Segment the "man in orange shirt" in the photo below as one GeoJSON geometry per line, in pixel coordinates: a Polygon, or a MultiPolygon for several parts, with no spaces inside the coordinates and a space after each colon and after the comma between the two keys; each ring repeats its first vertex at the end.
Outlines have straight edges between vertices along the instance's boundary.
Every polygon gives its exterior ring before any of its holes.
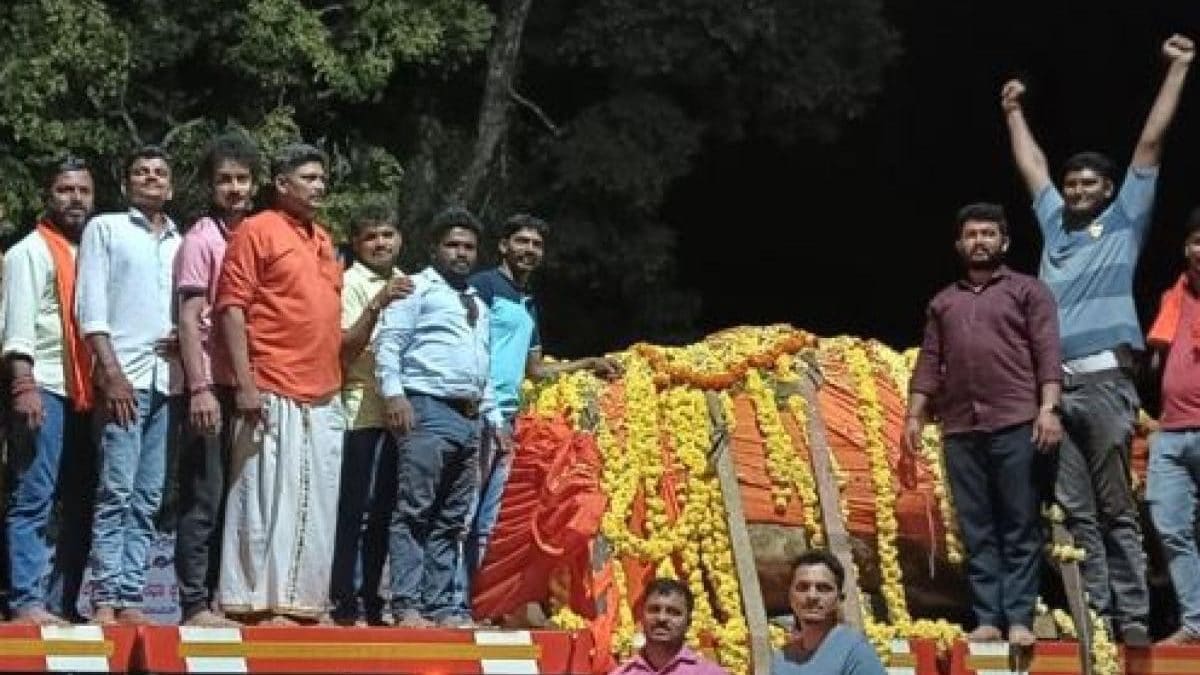
{"type": "Polygon", "coordinates": [[[220,278],[215,309],[235,374],[237,420],[233,431],[232,468],[226,515],[218,596],[223,609],[247,621],[283,624],[316,621],[326,610],[335,533],[344,419],[338,395],[341,382],[339,358],[342,271],[327,232],[313,220],[326,192],[325,156],[311,145],[291,144],[281,149],[271,163],[273,207],[246,219],[230,238],[220,278]]]}

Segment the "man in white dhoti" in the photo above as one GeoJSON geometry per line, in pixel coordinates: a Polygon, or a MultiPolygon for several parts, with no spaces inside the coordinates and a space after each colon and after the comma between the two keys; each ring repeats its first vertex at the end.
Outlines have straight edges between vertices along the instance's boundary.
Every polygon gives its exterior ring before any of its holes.
{"type": "Polygon", "coordinates": [[[294,144],[282,148],[272,162],[273,207],[246,219],[230,238],[220,279],[215,310],[235,374],[237,419],[235,423],[218,595],[223,610],[251,622],[289,623],[317,621],[326,611],[335,533],[344,420],[338,396],[341,380],[339,357],[342,271],[327,232],[313,220],[326,191],[325,156],[313,146],[294,144]]]}

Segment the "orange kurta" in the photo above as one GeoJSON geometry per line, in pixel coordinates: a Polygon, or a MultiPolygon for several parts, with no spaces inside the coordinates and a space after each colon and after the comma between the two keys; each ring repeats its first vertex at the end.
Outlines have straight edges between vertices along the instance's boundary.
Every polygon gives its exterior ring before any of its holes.
{"type": "Polygon", "coordinates": [[[246,315],[249,359],[257,388],[302,402],[316,402],[339,390],[341,377],[339,357],[342,271],[327,231],[315,223],[309,227],[281,211],[267,210],[246,219],[230,238],[221,273],[215,310],[216,314],[230,307],[241,307],[246,315]]]}

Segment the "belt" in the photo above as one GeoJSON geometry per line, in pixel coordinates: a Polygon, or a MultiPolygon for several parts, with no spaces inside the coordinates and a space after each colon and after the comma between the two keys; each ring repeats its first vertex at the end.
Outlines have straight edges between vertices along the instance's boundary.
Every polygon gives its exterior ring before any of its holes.
{"type": "Polygon", "coordinates": [[[1095,371],[1080,373],[1064,373],[1063,387],[1066,389],[1071,389],[1094,384],[1111,381],[1117,379],[1130,377],[1126,369],[1117,367],[1119,368],[1108,368],[1095,371]]]}

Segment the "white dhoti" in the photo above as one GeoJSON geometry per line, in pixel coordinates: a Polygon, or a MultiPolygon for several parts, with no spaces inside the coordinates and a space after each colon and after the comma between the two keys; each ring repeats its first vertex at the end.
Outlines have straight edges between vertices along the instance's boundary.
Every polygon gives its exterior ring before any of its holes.
{"type": "Polygon", "coordinates": [[[251,425],[239,420],[235,422],[224,529],[218,597],[222,609],[231,613],[267,612],[315,619],[326,611],[336,530],[343,435],[345,423],[338,397],[307,405],[278,395],[263,392],[265,420],[251,425]]]}

